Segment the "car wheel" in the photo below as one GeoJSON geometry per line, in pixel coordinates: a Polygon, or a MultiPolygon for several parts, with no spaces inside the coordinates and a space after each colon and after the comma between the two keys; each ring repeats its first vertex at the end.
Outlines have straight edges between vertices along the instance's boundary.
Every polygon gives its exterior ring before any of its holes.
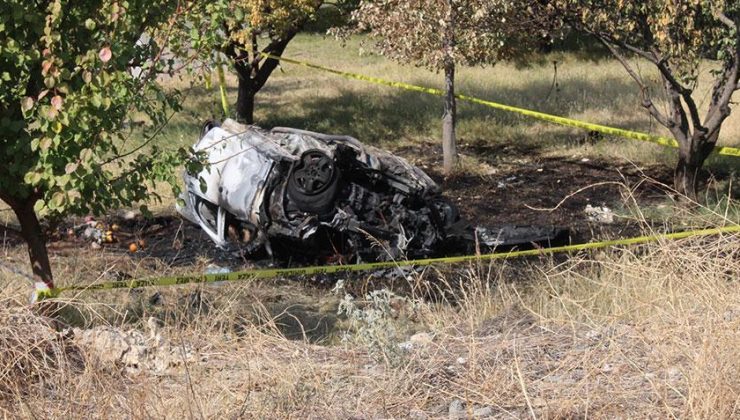
{"type": "Polygon", "coordinates": [[[288,196],[297,206],[302,211],[316,213],[320,215],[328,213],[332,209],[338,188],[339,171],[332,158],[320,150],[313,149],[302,153],[300,160],[295,163],[288,178],[287,191],[288,196]]]}

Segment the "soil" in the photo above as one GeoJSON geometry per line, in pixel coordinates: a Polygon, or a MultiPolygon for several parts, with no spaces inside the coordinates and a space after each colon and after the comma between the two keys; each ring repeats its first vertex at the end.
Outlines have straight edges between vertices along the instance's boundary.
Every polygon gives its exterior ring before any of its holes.
{"type": "Polygon", "coordinates": [[[612,210],[622,211],[629,196],[643,206],[650,206],[665,201],[670,194],[666,186],[670,184],[672,176],[671,170],[661,166],[638,168],[626,162],[608,162],[590,159],[549,158],[528,155],[526,151],[514,148],[484,147],[461,147],[460,153],[474,156],[492,168],[489,174],[477,175],[454,175],[446,178],[437,168],[441,168],[441,150],[434,146],[425,145],[423,151],[412,154],[417,158],[411,158],[411,150],[404,150],[399,153],[421,167],[437,182],[441,185],[445,194],[457,204],[463,217],[481,226],[516,225],[550,225],[569,228],[572,242],[583,242],[595,237],[607,236],[612,237],[634,234],[641,228],[628,217],[617,217],[612,224],[602,224],[589,221],[584,211],[587,205],[607,207],[612,210]]]}
{"type": "MultiPolygon", "coordinates": [[[[484,169],[475,174],[463,174],[446,177],[441,174],[441,149],[436,145],[429,143],[396,149],[396,153],[425,170],[442,188],[446,196],[458,206],[462,217],[473,224],[486,227],[505,225],[532,225],[565,227],[570,229],[572,243],[586,242],[594,238],[609,238],[635,236],[645,227],[626,215],[625,205],[628,195],[643,207],[665,202],[669,194],[664,185],[671,181],[671,169],[662,166],[639,168],[625,162],[543,157],[515,147],[461,146],[461,155],[474,156],[484,169]],[[608,224],[590,221],[584,211],[587,205],[608,207],[616,212],[614,222],[608,224]]],[[[201,229],[173,214],[146,219],[121,213],[101,219],[103,232],[118,224],[111,242],[102,244],[102,250],[90,250],[90,239],[79,236],[80,226],[87,222],[82,218],[69,219],[48,233],[51,257],[80,256],[90,252],[101,252],[121,262],[119,272],[107,273],[104,280],[125,280],[143,272],[159,273],[164,268],[170,272],[204,270],[205,265],[212,264],[236,270],[250,268],[296,265],[288,261],[274,261],[267,259],[247,259],[237,251],[229,252],[217,249],[201,229]],[[131,252],[131,243],[137,244],[137,252],[131,252]]],[[[7,245],[22,245],[21,239],[0,231],[7,245]]],[[[332,279],[311,279],[313,283],[333,284],[332,279]]]]}
{"type": "MultiPolygon", "coordinates": [[[[457,175],[445,178],[441,173],[441,150],[434,145],[427,145],[399,149],[395,152],[425,170],[442,188],[445,195],[459,207],[462,217],[474,224],[489,227],[511,224],[568,227],[574,243],[586,242],[594,238],[610,238],[634,236],[645,227],[629,217],[623,217],[626,192],[643,207],[666,202],[669,193],[662,184],[670,184],[671,170],[665,167],[638,168],[623,162],[529,156],[524,150],[477,147],[462,147],[460,152],[484,163],[483,173],[457,175]],[[605,206],[616,211],[617,216],[611,224],[589,221],[584,209],[588,205],[605,206]]],[[[101,230],[106,231],[117,225],[111,241],[103,243],[99,249],[91,249],[91,240],[70,232],[79,232],[90,220],[71,218],[48,232],[51,259],[66,261],[91,261],[75,275],[85,283],[95,278],[104,281],[123,280],[166,273],[197,273],[206,271],[209,264],[234,270],[296,265],[290,262],[265,259],[250,260],[235,252],[220,251],[200,228],[176,216],[174,212],[148,219],[123,212],[101,219],[101,230]],[[138,244],[136,252],[129,251],[132,243],[138,244]],[[94,256],[104,257],[98,263],[94,256]]],[[[262,307],[287,338],[300,338],[307,334],[301,326],[312,325],[308,340],[315,342],[330,340],[335,331],[337,299],[327,292],[337,282],[335,276],[320,275],[309,278],[277,279],[261,292],[260,301],[269,303],[262,307]]],[[[356,296],[364,296],[370,291],[384,286],[402,295],[416,287],[392,269],[379,272],[344,276],[347,291],[356,296]]],[[[23,247],[21,239],[0,229],[5,245],[23,247]]],[[[153,290],[138,291],[144,301],[159,301],[160,292],[153,290]]],[[[208,287],[204,292],[213,298],[222,292],[218,287],[208,287]]],[[[440,273],[429,269],[422,274],[427,283],[434,284],[429,277],[440,273]]],[[[165,298],[179,305],[182,296],[165,298]]],[[[169,288],[175,295],[186,293],[169,288]]],[[[19,264],[26,263],[20,255],[19,264]]]]}
{"type": "MultiPolygon", "coordinates": [[[[462,174],[446,177],[441,174],[441,150],[438,146],[426,143],[397,149],[396,153],[424,169],[442,188],[446,196],[459,207],[461,216],[475,225],[494,227],[502,225],[533,225],[566,227],[571,231],[571,242],[584,242],[596,237],[614,237],[635,234],[641,227],[628,217],[616,217],[613,223],[606,224],[589,221],[584,211],[586,205],[605,206],[622,214],[628,192],[642,206],[649,206],[666,200],[668,193],[662,184],[670,184],[671,170],[665,167],[638,168],[627,163],[580,159],[546,158],[509,146],[462,146],[459,151],[463,155],[474,156],[489,168],[486,174],[462,174]]],[[[112,243],[104,243],[103,248],[109,252],[127,254],[136,258],[154,258],[171,267],[191,265],[198,256],[219,265],[252,266],[254,262],[245,260],[237,254],[216,249],[206,235],[197,227],[173,214],[146,219],[140,217],[125,217],[121,214],[102,219],[106,230],[115,225],[119,226],[112,243]],[[130,243],[138,243],[138,252],[130,252],[130,243]]],[[[70,219],[49,233],[51,254],[65,255],[70,248],[79,248],[85,240],[67,233],[69,229],[84,223],[84,219],[70,219]]],[[[5,242],[9,244],[20,243],[20,238],[5,233],[5,242]]],[[[255,265],[270,264],[262,260],[255,265]]]]}

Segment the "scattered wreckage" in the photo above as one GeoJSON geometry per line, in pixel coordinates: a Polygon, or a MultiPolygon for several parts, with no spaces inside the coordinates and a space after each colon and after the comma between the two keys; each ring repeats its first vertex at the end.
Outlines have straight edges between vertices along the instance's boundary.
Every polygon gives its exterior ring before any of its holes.
{"type": "Polygon", "coordinates": [[[543,244],[566,240],[568,235],[564,229],[510,226],[494,229],[475,227],[461,219],[455,206],[443,197],[439,186],[424,172],[403,159],[344,135],[330,135],[289,128],[274,128],[269,131],[227,120],[221,125],[209,121],[204,127],[203,134],[193,149],[207,156],[207,165],[201,172],[184,174],[185,188],[177,209],[182,216],[200,226],[218,247],[226,249],[236,246],[252,255],[264,250],[270,255],[302,256],[338,258],[339,262],[423,257],[471,251],[476,245],[489,248],[520,246],[534,243],[543,244]]]}

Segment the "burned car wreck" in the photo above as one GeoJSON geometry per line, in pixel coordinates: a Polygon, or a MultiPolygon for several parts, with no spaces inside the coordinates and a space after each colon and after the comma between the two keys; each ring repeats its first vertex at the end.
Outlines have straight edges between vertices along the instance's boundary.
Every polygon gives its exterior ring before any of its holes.
{"type": "Polygon", "coordinates": [[[177,209],[182,216],[201,227],[217,246],[225,249],[237,247],[251,254],[265,252],[269,255],[332,259],[340,262],[415,258],[470,251],[476,244],[487,248],[508,247],[535,243],[544,244],[567,239],[567,231],[562,229],[509,226],[493,229],[472,226],[461,219],[455,206],[443,197],[439,187],[426,173],[401,158],[347,136],[323,134],[288,128],[274,128],[269,131],[227,120],[222,124],[208,122],[193,149],[207,156],[208,164],[200,173],[186,173],[184,191],[177,209]]]}

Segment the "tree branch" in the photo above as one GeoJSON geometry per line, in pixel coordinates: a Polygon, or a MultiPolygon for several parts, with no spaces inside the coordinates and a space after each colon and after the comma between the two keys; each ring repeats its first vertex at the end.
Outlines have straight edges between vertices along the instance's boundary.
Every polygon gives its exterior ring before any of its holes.
{"type": "Polygon", "coordinates": [[[614,45],[616,45],[626,50],[636,54],[657,65],[656,57],[652,53],[629,44],[621,40],[617,40],[610,35],[606,33],[594,33],[594,35],[601,40],[605,40],[614,45]]]}
{"type": "MultiPolygon", "coordinates": [[[[299,30],[296,29],[292,29],[281,38],[270,43],[263,51],[263,53],[277,56],[281,56],[289,43],[295,36],[299,30]]],[[[273,71],[279,65],[280,61],[273,58],[267,58],[263,64],[259,69],[255,78],[256,90],[261,89],[267,81],[270,75],[273,71]]]]}
{"type": "Polygon", "coordinates": [[[724,13],[720,12],[716,14],[717,19],[725,25],[729,27],[730,29],[737,30],[737,24],[724,13]]]}
{"type": "Polygon", "coordinates": [[[643,106],[648,109],[658,122],[671,129],[677,125],[681,126],[681,131],[688,134],[688,124],[685,111],[680,101],[681,97],[686,104],[694,129],[700,131],[708,130],[702,124],[696,105],[692,97],[692,90],[681,84],[675,77],[668,66],[667,60],[662,57],[653,47],[648,51],[638,48],[620,40],[616,40],[607,34],[595,34],[625,68],[632,78],[636,80],[642,89],[643,99],[643,106]],[[646,93],[646,87],[639,77],[619,52],[614,45],[636,54],[655,64],[665,81],[665,87],[671,97],[671,113],[674,118],[667,118],[659,112],[646,93]],[[680,99],[672,93],[680,94],[680,99]]]}
{"type": "MultiPolygon", "coordinates": [[[[665,80],[671,83],[672,89],[676,89],[680,94],[689,111],[693,127],[695,132],[706,132],[706,128],[702,124],[695,102],[692,96],[693,90],[682,85],[673,75],[668,66],[667,58],[666,60],[654,45],[654,37],[649,25],[645,24],[642,27],[643,37],[650,47],[649,49],[654,59],[652,61],[658,68],[665,80]]],[[[645,16],[640,22],[647,22],[645,16]]]]}
{"type": "Polygon", "coordinates": [[[703,125],[700,117],[698,111],[697,107],[690,92],[681,92],[681,96],[689,111],[690,116],[694,130],[700,132],[706,132],[707,128],[703,125]]]}
{"type": "Polygon", "coordinates": [[[730,114],[729,104],[735,91],[738,90],[738,84],[740,80],[740,34],[737,38],[735,52],[733,59],[728,64],[722,74],[715,83],[711,104],[705,120],[708,131],[708,136],[713,136],[715,132],[718,132],[722,123],[730,114]]]}
{"type": "Polygon", "coordinates": [[[676,139],[688,139],[689,135],[689,125],[686,113],[681,102],[681,94],[676,89],[674,85],[665,77],[663,76],[664,88],[669,97],[669,101],[668,101],[671,111],[671,115],[670,119],[673,123],[673,125],[668,127],[676,139]]]}
{"type": "Polygon", "coordinates": [[[664,114],[660,112],[654,104],[648,93],[648,89],[643,80],[626,59],[614,46],[610,41],[599,35],[596,35],[599,40],[623,66],[627,72],[640,88],[643,101],[642,102],[642,106],[646,108],[649,112],[659,123],[668,128],[670,128],[676,123],[673,121],[668,119],[664,114]]]}

